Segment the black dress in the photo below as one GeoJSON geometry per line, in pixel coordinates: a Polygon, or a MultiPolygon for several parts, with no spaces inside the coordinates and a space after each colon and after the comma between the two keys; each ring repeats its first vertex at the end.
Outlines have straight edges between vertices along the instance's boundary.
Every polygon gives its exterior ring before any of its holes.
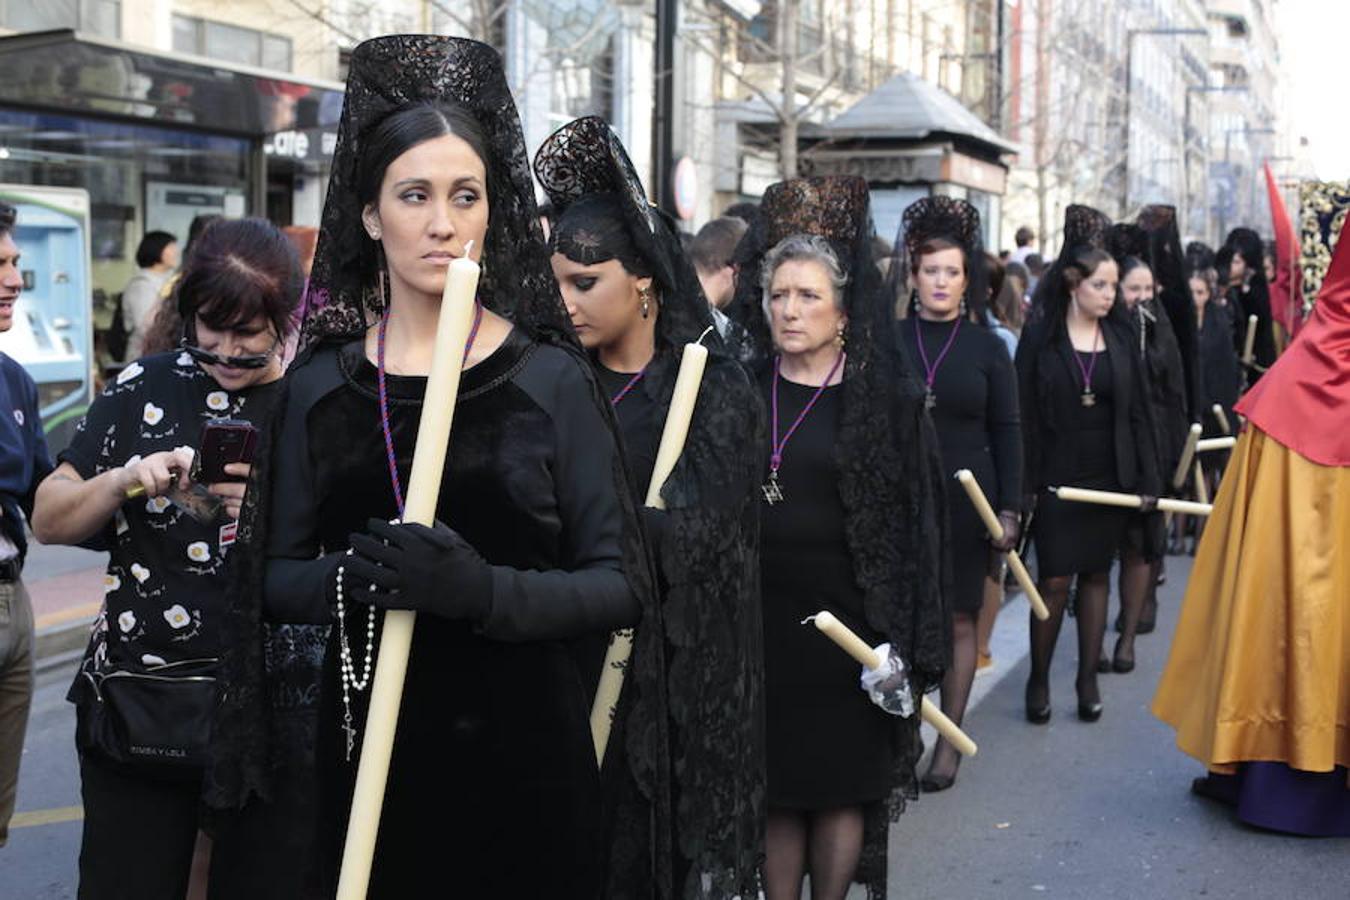
{"type": "MultiPolygon", "coordinates": [[[[1015,371],[1003,341],[990,329],[964,321],[947,355],[938,367],[933,386],[936,404],[930,412],[940,443],[944,475],[951,479],[959,469],[970,469],[995,510],[1019,510],[1021,503],[1022,448],[1015,371]]],[[[982,603],[989,548],[987,529],[963,489],[952,480],[947,485],[951,555],[954,565],[950,606],[954,612],[976,615],[982,603]]],[[[915,342],[916,322],[929,365],[936,362],[955,325],[955,321],[939,322],[912,317],[899,323],[899,346],[907,368],[922,382],[926,376],[915,342]]]]}
{"type": "Polygon", "coordinates": [[[1234,308],[1227,303],[1211,302],[1205,306],[1203,321],[1199,330],[1199,360],[1200,388],[1205,436],[1210,437],[1224,434],[1223,430],[1212,411],[1214,405],[1218,404],[1225,412],[1231,428],[1235,421],[1234,406],[1237,401],[1241,377],[1238,355],[1233,346],[1234,308]]]}
{"type": "MultiPolygon", "coordinates": [[[[1050,485],[1079,487],[1112,491],[1121,491],[1115,456],[1114,429],[1116,395],[1112,355],[1105,350],[1097,352],[1091,382],[1095,403],[1091,406],[1082,405],[1083,382],[1081,373],[1066,366],[1050,368],[1049,384],[1056,407],[1073,411],[1054,440],[1070,452],[1053,455],[1056,462],[1045,473],[1050,485]]],[[[1108,571],[1122,542],[1131,513],[1127,509],[1061,500],[1044,489],[1039,495],[1033,526],[1039,578],[1108,571]]],[[[1086,368],[1095,354],[1072,350],[1086,368]]]]}
{"type": "MultiPolygon", "coordinates": [[[[411,651],[369,897],[423,896],[431,885],[451,883],[465,896],[546,896],[589,899],[598,895],[603,858],[599,780],[588,725],[589,705],[569,642],[577,638],[635,624],[640,611],[621,564],[622,515],[614,478],[614,447],[581,368],[584,362],[514,331],[492,355],[464,373],[437,515],[476,548],[491,566],[492,606],[486,620],[476,623],[419,615],[411,651]]],[[[374,370],[360,341],[320,348],[292,377],[276,463],[265,592],[272,617],[323,616],[332,573],[352,532],[364,530],[367,518],[397,516],[379,417],[374,370]]],[[[317,754],[321,788],[320,886],[329,896],[335,882],[361,741],[347,761],[335,629],[325,664],[317,754]]],[[[402,483],[407,485],[425,378],[388,377],[393,441],[402,483]]],[[[347,628],[358,673],[364,656],[367,609],[348,594],[347,628]]],[[[363,733],[368,693],[352,691],[351,713],[363,733]]]]}
{"type": "MultiPolygon", "coordinates": [[[[845,512],[839,491],[839,475],[834,458],[843,390],[839,384],[826,389],[786,446],[778,476],[784,500],[775,504],[761,503],[761,576],[765,641],[765,670],[768,806],[777,808],[817,809],[873,803],[888,796],[893,733],[891,717],[873,705],[860,687],[861,666],[803,619],[827,609],[874,647],[886,639],[869,626],[845,536],[845,512]]],[[[817,388],[778,379],[780,438],[811,398],[817,388]]],[[[766,396],[772,396],[772,370],[761,381],[766,396]]]]}

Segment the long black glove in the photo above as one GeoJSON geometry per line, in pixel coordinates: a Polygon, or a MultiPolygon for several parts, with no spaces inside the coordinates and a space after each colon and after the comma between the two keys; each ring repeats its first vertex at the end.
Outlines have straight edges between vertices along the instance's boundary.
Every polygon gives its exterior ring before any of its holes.
{"type": "Polygon", "coordinates": [[[492,609],[492,571],[490,565],[457,533],[438,520],[432,528],[417,524],[395,524],[372,518],[367,524],[367,533],[350,535],[351,554],[344,562],[347,577],[371,587],[355,597],[377,607],[430,613],[444,618],[484,622],[492,609]]]}

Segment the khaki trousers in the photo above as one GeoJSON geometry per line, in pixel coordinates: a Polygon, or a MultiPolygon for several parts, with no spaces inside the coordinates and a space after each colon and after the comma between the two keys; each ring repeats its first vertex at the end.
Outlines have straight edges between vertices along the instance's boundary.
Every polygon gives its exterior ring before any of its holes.
{"type": "Polygon", "coordinates": [[[34,685],[34,621],[30,599],[21,581],[0,583],[0,848],[7,842],[9,822],[14,812],[20,761],[34,685]]]}

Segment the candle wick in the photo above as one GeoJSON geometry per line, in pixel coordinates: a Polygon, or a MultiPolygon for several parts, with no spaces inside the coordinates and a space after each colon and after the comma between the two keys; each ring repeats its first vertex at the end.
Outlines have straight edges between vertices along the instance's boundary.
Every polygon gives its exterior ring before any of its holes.
{"type": "Polygon", "coordinates": [[[813,623],[817,618],[819,614],[809,616],[800,622],[801,625],[805,625],[809,623],[813,623]]]}
{"type": "Polygon", "coordinates": [[[715,329],[715,325],[709,325],[702,333],[699,337],[695,343],[702,344],[703,339],[711,332],[715,329]]]}
{"type": "Polygon", "coordinates": [[[474,243],[473,239],[466,242],[464,252],[464,258],[468,258],[471,252],[474,243]]]}

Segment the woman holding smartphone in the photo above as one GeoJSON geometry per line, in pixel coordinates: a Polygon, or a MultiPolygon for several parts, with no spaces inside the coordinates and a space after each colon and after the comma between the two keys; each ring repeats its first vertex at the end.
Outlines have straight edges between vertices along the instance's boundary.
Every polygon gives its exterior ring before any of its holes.
{"type": "Polygon", "coordinates": [[[234,541],[249,463],[224,465],[227,481],[206,486],[222,508],[205,520],[186,513],[170,496],[189,489],[194,450],[205,423],[225,419],[261,424],[270,409],[282,370],[280,354],[303,281],[295,253],[281,231],[261,218],[221,222],[206,233],[183,272],[177,299],[185,324],[182,348],[132,361],[93,403],[71,444],[58,456],[58,467],[38,488],[32,526],[42,543],[91,545],[109,551],[104,604],[69,698],[76,705],[84,816],[80,864],[80,897],[180,898],[185,894],[199,822],[199,809],[217,662],[224,650],[222,636],[228,549],[234,541]]]}

